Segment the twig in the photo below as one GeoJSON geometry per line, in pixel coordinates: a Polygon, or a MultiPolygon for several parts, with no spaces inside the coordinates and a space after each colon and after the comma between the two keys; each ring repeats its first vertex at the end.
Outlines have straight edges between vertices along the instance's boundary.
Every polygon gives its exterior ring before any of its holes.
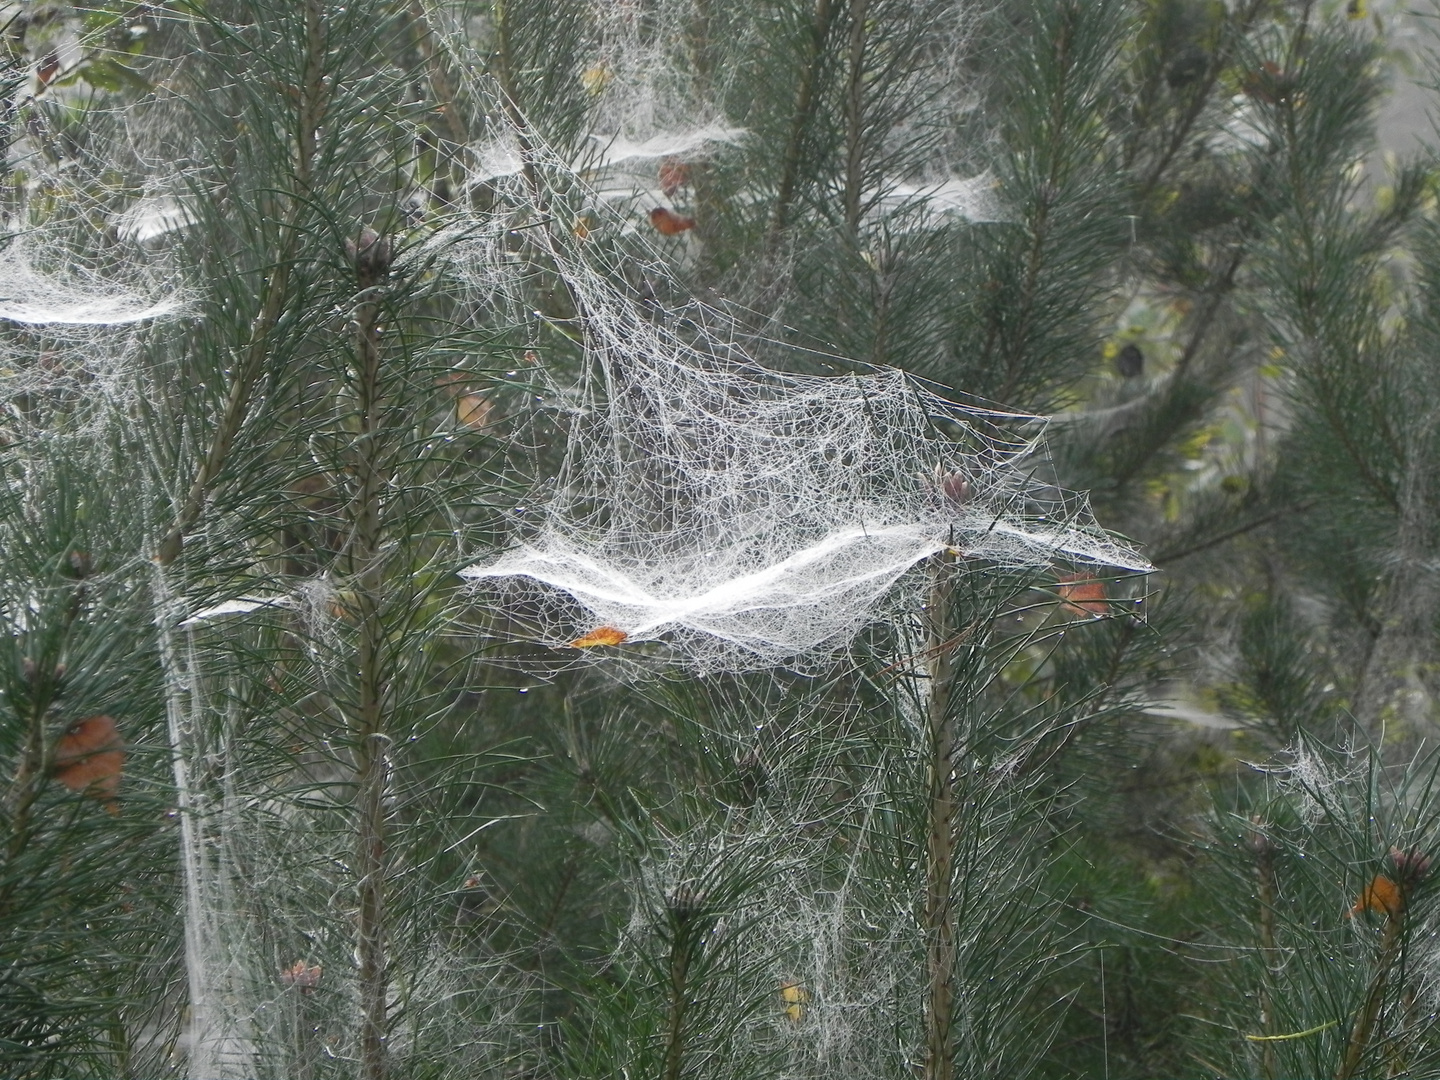
{"type": "Polygon", "coordinates": [[[1292,514],[1302,514],[1313,508],[1318,500],[1311,499],[1289,506],[1285,506],[1221,533],[1173,551],[1162,551],[1157,553],[1154,558],[1157,565],[1172,563],[1222,544],[1236,537],[1292,514]]]}
{"type": "Polygon", "coordinates": [[[1256,819],[1251,844],[1256,856],[1256,876],[1258,896],[1258,931],[1260,942],[1260,956],[1265,968],[1259,989],[1259,1007],[1262,1035],[1246,1037],[1252,1041],[1261,1042],[1261,1073],[1264,1080],[1276,1080],[1276,1062],[1273,1041],[1301,1036],[1278,1036],[1273,1033],[1274,1019],[1272,992],[1275,973],[1275,915],[1274,908],[1277,892],[1273,858],[1273,846],[1263,830],[1262,820],[1256,819]]]}
{"type": "Polygon", "coordinates": [[[1338,1020],[1332,1020],[1298,1032],[1272,1035],[1263,1035],[1245,1034],[1245,1039],[1259,1043],[1268,1043],[1297,1040],[1315,1035],[1338,1025],[1338,1020]]]}
{"type": "Polygon", "coordinates": [[[696,952],[705,920],[702,896],[682,888],[668,899],[671,939],[668,994],[669,998],[666,1045],[661,1075],[663,1080],[680,1080],[684,1062],[684,1023],[689,1003],[688,972],[696,952]]]}
{"type": "Polygon", "coordinates": [[[905,673],[901,668],[918,660],[933,661],[940,653],[951,651],[966,640],[980,624],[978,621],[971,624],[959,633],[944,641],[902,658],[888,665],[877,673],[877,678],[890,674],[892,679],[901,677],[905,673]]]}

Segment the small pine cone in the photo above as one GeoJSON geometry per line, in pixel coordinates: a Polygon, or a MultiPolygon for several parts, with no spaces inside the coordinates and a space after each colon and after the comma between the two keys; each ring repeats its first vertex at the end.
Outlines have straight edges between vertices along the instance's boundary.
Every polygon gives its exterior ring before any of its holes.
{"type": "Polygon", "coordinates": [[[708,899],[704,892],[682,885],[667,897],[667,906],[675,922],[682,924],[690,922],[704,914],[708,899]]]}
{"type": "Polygon", "coordinates": [[[363,287],[369,287],[379,283],[388,275],[392,258],[392,252],[389,240],[381,236],[372,227],[366,226],[361,230],[358,241],[346,240],[345,247],[347,257],[354,267],[359,284],[363,287]]]}
{"type": "Polygon", "coordinates": [[[1389,853],[1390,860],[1394,868],[1396,880],[1408,887],[1412,887],[1422,881],[1428,874],[1432,864],[1432,857],[1414,848],[1405,851],[1393,846],[1389,853]]]}
{"type": "Polygon", "coordinates": [[[1266,832],[1266,824],[1260,815],[1252,815],[1250,820],[1252,827],[1248,840],[1249,846],[1253,854],[1260,858],[1266,857],[1274,852],[1274,844],[1266,832]]]}
{"type": "Polygon", "coordinates": [[[1123,378],[1132,379],[1140,377],[1144,371],[1144,355],[1139,346],[1132,342],[1125,345],[1117,354],[1114,361],[1116,370],[1123,378]]]}
{"type": "Polygon", "coordinates": [[[950,505],[955,509],[960,509],[970,502],[974,495],[974,488],[970,481],[960,472],[952,472],[942,476],[939,483],[940,491],[950,505]]]}

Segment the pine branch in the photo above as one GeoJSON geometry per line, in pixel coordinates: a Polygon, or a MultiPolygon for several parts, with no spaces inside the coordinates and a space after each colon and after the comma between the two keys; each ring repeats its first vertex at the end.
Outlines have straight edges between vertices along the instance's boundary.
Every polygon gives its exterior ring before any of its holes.
{"type": "Polygon", "coordinates": [[[250,328],[248,340],[230,383],[226,402],[204,460],[166,534],[158,546],[155,559],[163,566],[170,566],[181,554],[186,534],[197,525],[215,485],[229,461],[230,454],[250,409],[252,396],[265,370],[271,335],[288,303],[290,278],[302,233],[299,225],[311,195],[318,133],[327,111],[331,89],[325,77],[327,46],[321,0],[305,0],[305,59],[297,90],[295,187],[288,195],[288,207],[280,227],[280,243],[264,286],[262,306],[250,328]]]}
{"type": "MultiPolygon", "coordinates": [[[[1222,72],[1230,62],[1231,54],[1224,41],[1211,56],[1202,81],[1194,91],[1190,103],[1161,154],[1139,185],[1139,200],[1142,205],[1150,197],[1177,155],[1187,142],[1206,106],[1222,72]]],[[[1229,37],[1229,41],[1243,40],[1253,27],[1256,20],[1272,0],[1251,0],[1250,4],[1237,19],[1237,25],[1229,37]]]]}
{"type": "Polygon", "coordinates": [[[827,40],[839,9],[835,0],[816,0],[791,118],[790,131],[782,158],[781,172],[765,248],[771,253],[775,252],[788,224],[800,171],[805,140],[818,106],[820,80],[825,58],[827,40]]]}
{"type": "Polygon", "coordinates": [[[1319,501],[1312,499],[1281,507],[1217,534],[1175,549],[1162,549],[1155,554],[1154,559],[1157,565],[1169,565],[1221,545],[1231,540],[1294,514],[1304,514],[1315,507],[1319,501]]]}

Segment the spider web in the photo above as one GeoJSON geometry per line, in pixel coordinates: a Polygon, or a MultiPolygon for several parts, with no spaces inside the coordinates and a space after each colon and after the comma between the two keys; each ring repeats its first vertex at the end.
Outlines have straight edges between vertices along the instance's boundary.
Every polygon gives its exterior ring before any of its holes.
{"type": "Polygon", "coordinates": [[[832,360],[752,335],[730,314],[689,300],[668,305],[661,297],[682,294],[657,254],[632,232],[602,216],[584,233],[552,227],[599,203],[566,165],[527,131],[534,173],[543,173],[554,196],[542,204],[518,176],[511,176],[490,219],[458,223],[438,237],[454,267],[478,286],[486,308],[524,311],[514,238],[526,235],[574,305],[574,318],[529,317],[580,341],[581,363],[573,381],[538,370],[513,374],[536,390],[511,436],[516,445],[564,444],[555,471],[539,478],[534,504],[520,508],[506,550],[463,569],[485,607],[503,613],[496,634],[582,655],[575,649],[708,671],[740,671],[777,665],[805,669],[841,649],[868,623],[919,602],[926,575],[908,573],[935,553],[952,549],[981,574],[996,566],[1042,567],[1058,559],[1146,572],[1148,562],[1097,525],[1084,498],[1048,484],[1042,419],[949,401],[900,370],[874,368],[824,376],[778,369],[833,367],[832,360]],[[592,239],[607,228],[629,238],[628,258],[592,239]]]}

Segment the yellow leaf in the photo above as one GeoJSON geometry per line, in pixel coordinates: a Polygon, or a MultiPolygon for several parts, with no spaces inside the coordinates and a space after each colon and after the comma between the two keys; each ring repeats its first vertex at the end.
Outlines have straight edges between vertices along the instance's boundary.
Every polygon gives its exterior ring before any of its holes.
{"type": "Polygon", "coordinates": [[[584,70],[580,77],[584,89],[593,96],[597,96],[601,94],[613,79],[613,72],[606,66],[602,64],[596,64],[584,70]]]}
{"type": "Polygon", "coordinates": [[[783,1011],[788,1020],[794,1023],[799,1023],[804,1019],[805,1007],[809,999],[808,991],[800,983],[790,980],[783,980],[780,985],[780,995],[784,1006],[783,1011]]]}

